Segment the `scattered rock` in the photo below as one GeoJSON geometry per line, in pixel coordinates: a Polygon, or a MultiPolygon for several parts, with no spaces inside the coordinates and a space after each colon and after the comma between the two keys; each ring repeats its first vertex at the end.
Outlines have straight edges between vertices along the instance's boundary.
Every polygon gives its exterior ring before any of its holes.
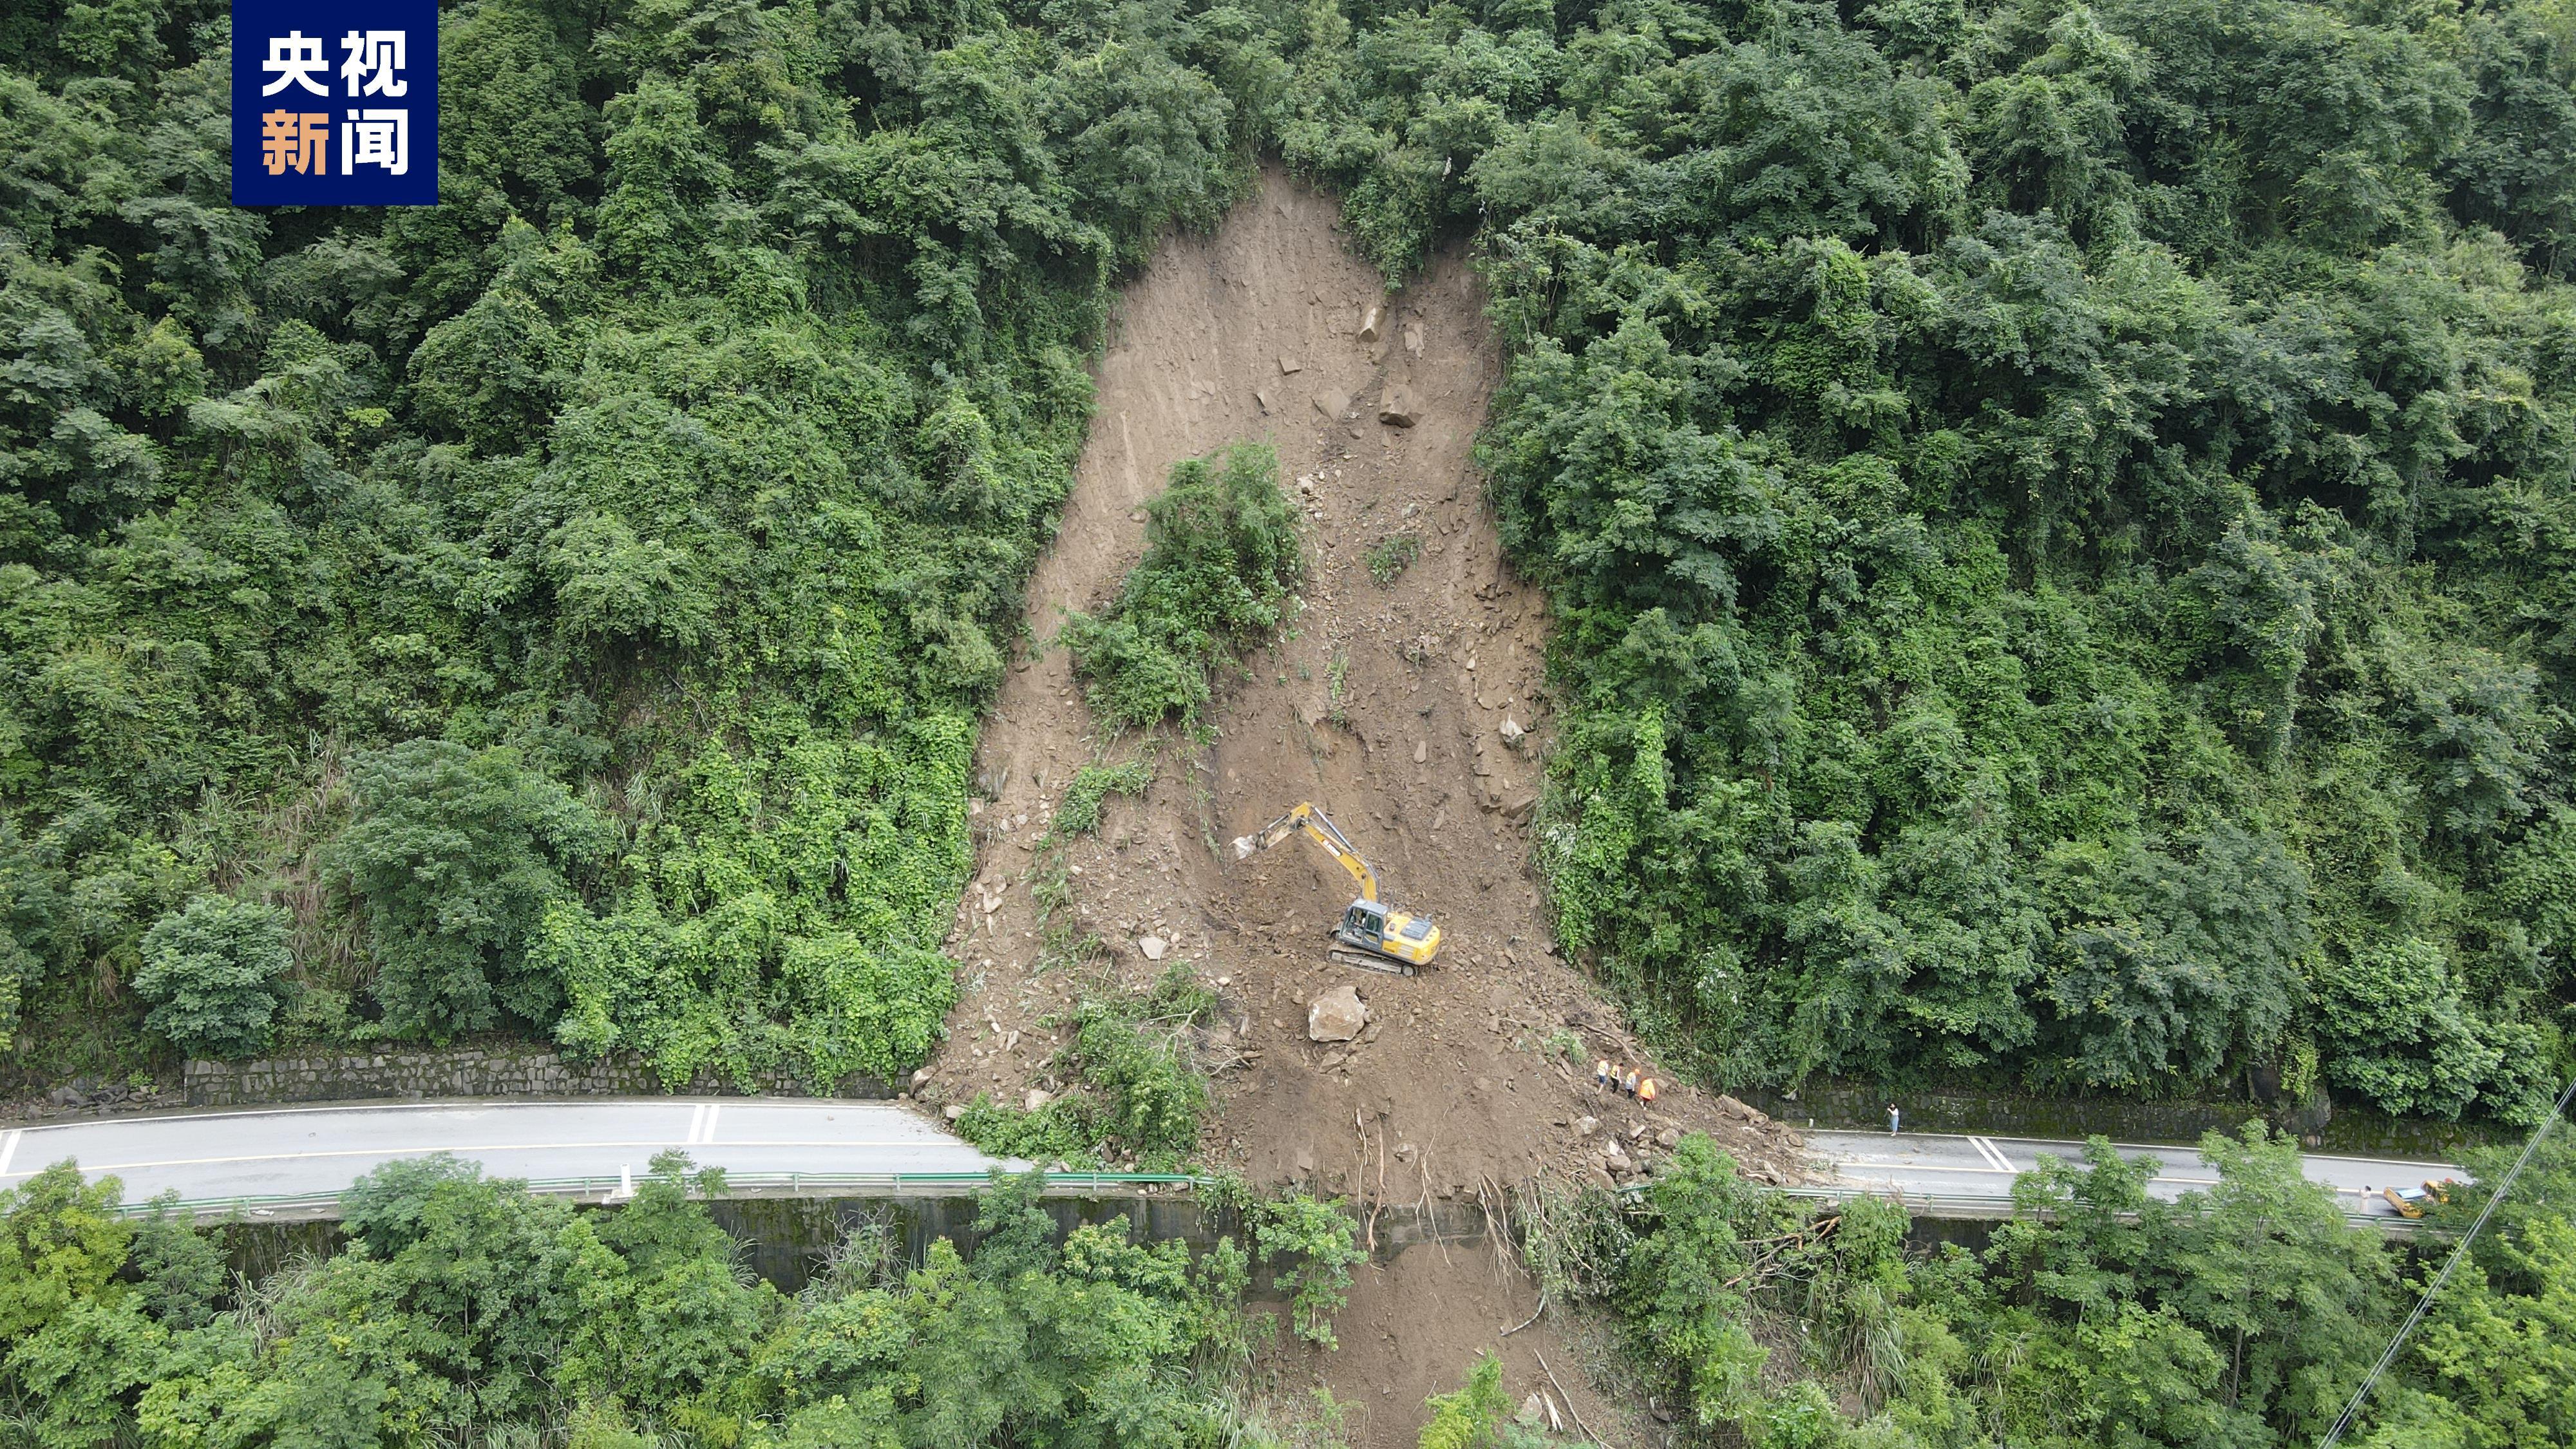
{"type": "Polygon", "coordinates": [[[1024,1111],[1034,1113],[1047,1106],[1053,1099],[1052,1094],[1043,1088],[1032,1087],[1024,1094],[1023,1105],[1024,1111]]]}
{"type": "Polygon", "coordinates": [[[1420,414],[1419,408],[1411,398],[1399,389],[1389,388],[1382,399],[1378,414],[1379,421],[1386,425],[1408,428],[1414,426],[1420,414]]]}
{"type": "Polygon", "coordinates": [[[1513,824],[1527,821],[1534,812],[1537,796],[1535,791],[1521,790],[1512,793],[1504,798],[1501,808],[1502,815],[1513,824]]]}
{"type": "Polygon", "coordinates": [[[1599,1118],[1589,1115],[1578,1117],[1574,1125],[1578,1135],[1589,1138],[1596,1133],[1600,1125],[1599,1118]]]}
{"type": "Polygon", "coordinates": [[[1730,1095],[1722,1094],[1717,1097],[1714,1105],[1721,1112],[1740,1121],[1752,1121],[1756,1115],[1750,1107],[1730,1095]]]}
{"type": "Polygon", "coordinates": [[[1265,416],[1276,412],[1274,394],[1269,389],[1256,389],[1254,394],[1257,405],[1265,416]]]}
{"type": "Polygon", "coordinates": [[[1635,1172],[1635,1164],[1623,1151],[1614,1145],[1603,1152],[1602,1158],[1605,1169],[1615,1176],[1626,1176],[1635,1172]]]}
{"type": "Polygon", "coordinates": [[[1278,367],[1281,375],[1292,375],[1303,370],[1304,364],[1300,361],[1290,357],[1283,356],[1278,359],[1278,367]]]}
{"type": "Polygon", "coordinates": [[[1671,1150],[1677,1148],[1682,1135],[1677,1128],[1667,1127],[1655,1135],[1655,1143],[1660,1149],[1671,1150]]]}
{"type": "Polygon", "coordinates": [[[1349,1058],[1349,1053],[1339,1050],[1335,1050],[1326,1053],[1319,1063],[1319,1070],[1330,1071],[1344,1064],[1349,1058]]]}
{"type": "Polygon", "coordinates": [[[1532,1392],[1522,1402],[1516,1415],[1516,1422],[1525,1427],[1536,1429],[1545,1423],[1545,1412],[1540,1394],[1532,1392]]]}
{"type": "Polygon", "coordinates": [[[1379,340],[1382,334],[1382,308],[1375,306],[1368,306],[1363,313],[1358,338],[1362,343],[1373,343],[1379,340]]]}
{"type": "Polygon", "coordinates": [[[1425,338],[1423,329],[1417,324],[1408,324],[1402,329],[1403,344],[1407,352],[1414,357],[1419,358],[1424,348],[1425,338]]]}
{"type": "Polygon", "coordinates": [[[961,1104],[951,1104],[943,1109],[943,1116],[946,1121],[953,1123],[959,1120],[964,1113],[965,1107],[961,1104]]]}
{"type": "Polygon", "coordinates": [[[1317,411],[1329,418],[1339,419],[1350,409],[1350,400],[1347,394],[1327,391],[1313,394],[1312,402],[1317,411]]]}
{"type": "Polygon", "coordinates": [[[1417,740],[1413,753],[1413,761],[1418,764],[1427,763],[1427,740],[1417,740]]]}
{"type": "Polygon", "coordinates": [[[1147,961],[1161,961],[1169,944],[1160,935],[1145,935],[1136,942],[1140,952],[1147,961]]]}
{"type": "Polygon", "coordinates": [[[1519,741],[1529,732],[1507,713],[1497,731],[1506,745],[1516,747],[1519,741]]]}
{"type": "Polygon", "coordinates": [[[1367,1011],[1353,986],[1346,984],[1335,988],[1314,999],[1310,1006],[1308,1028],[1310,1040],[1318,1042],[1346,1042],[1355,1039],[1367,1023],[1367,1011]]]}

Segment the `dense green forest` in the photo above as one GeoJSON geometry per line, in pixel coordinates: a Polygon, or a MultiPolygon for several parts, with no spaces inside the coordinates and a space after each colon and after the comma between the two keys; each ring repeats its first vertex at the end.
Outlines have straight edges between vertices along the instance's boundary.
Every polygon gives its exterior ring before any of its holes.
{"type": "Polygon", "coordinates": [[[1058,1236],[1032,1177],[999,1180],[982,1195],[971,1262],[946,1238],[911,1265],[883,1223],[861,1223],[791,1298],[736,1265],[737,1246],[698,1199],[723,1183],[674,1152],[660,1159],[625,1208],[586,1212],[442,1157],[387,1165],[345,1197],[347,1247],[253,1281],[229,1273],[221,1236],[164,1214],[121,1214],[114,1179],[88,1186],[65,1164],[0,1197],[0,1443],[15,1449],[463,1446],[641,1449],[682,1442],[745,1449],[938,1449],[987,1444],[1270,1446],[1301,1429],[1254,1406],[1249,1370],[1277,1320],[1244,1310],[1256,1260],[1269,1264],[1299,1326],[1328,1321],[1347,1282],[1350,1220],[1306,1198],[1244,1204],[1254,1237],[1193,1253],[1181,1242],[1133,1243],[1123,1217],[1058,1236]]]}
{"type": "Polygon", "coordinates": [[[248,212],[226,204],[226,11],[209,0],[14,6],[0,44],[0,1014],[36,1074],[294,1041],[511,1032],[648,1054],[666,1075],[897,1073],[928,1050],[953,987],[938,945],[962,871],[973,730],[1088,415],[1085,363],[1114,281],[1166,230],[1219,216],[1266,147],[1345,195],[1353,237],[1397,279],[1443,243],[1477,247],[1514,357],[1485,445],[1506,536],[1555,599],[1567,720],[1540,840],[1561,926],[1672,1049],[1726,1082],[1794,1084],[1817,1072],[2137,1092],[2325,1091],[2399,1112],[2531,1121],[2570,1060],[2576,813],[2568,766],[2576,447],[2576,15],[2563,4],[2112,0],[1487,4],[473,0],[444,7],[440,207],[248,212]]]}
{"type": "MultiPolygon", "coordinates": [[[[576,1209],[439,1158],[380,1167],[346,1196],[348,1246],[256,1279],[228,1274],[221,1236],[158,1212],[120,1214],[117,1189],[58,1165],[0,1198],[0,1445],[28,1449],[428,1446],[800,1449],[960,1449],[983,1444],[1332,1449],[1347,1426],[1333,1403],[1296,1393],[1296,1355],[1329,1346],[1355,1251],[1353,1221],[1334,1204],[1222,1194],[1244,1230],[1205,1249],[1131,1242],[1122,1219],[1057,1238],[1030,1178],[1000,1180],[984,1194],[970,1258],[944,1239],[910,1265],[882,1224],[861,1223],[792,1298],[748,1276],[700,1197],[723,1184],[670,1154],[616,1211],[576,1209]],[[1271,1303],[1246,1302],[1263,1264],[1271,1303]]],[[[2315,1443],[2401,1320],[2430,1264],[2407,1245],[2349,1225],[2331,1194],[2303,1178],[2294,1145],[2257,1127],[2203,1144],[2217,1185],[2169,1204],[2146,1199],[2142,1172],[2097,1141],[2086,1161],[2045,1163],[2015,1188],[2025,1212],[1981,1250],[1907,1248],[1904,1209],[1872,1198],[1825,1209],[1746,1181],[1705,1138],[1690,1137],[1642,1195],[1525,1198],[1523,1244],[1553,1303],[1597,1311],[1629,1352],[1610,1368],[1614,1398],[1670,1412],[1686,1442],[1774,1449],[1927,1449],[1989,1445],[2207,1449],[2315,1443]]],[[[2373,1449],[2532,1449],[2576,1440],[2576,1148],[2563,1135],[2535,1163],[2375,1395],[2353,1443],[2373,1449]]],[[[1489,1368],[1433,1405],[1423,1449],[1530,1449],[1553,1441],[1514,1428],[1489,1368]]],[[[2436,1213],[2456,1228],[2480,1205],[2472,1188],[2436,1213]]]]}
{"type": "Polygon", "coordinates": [[[1357,237],[1391,270],[1472,229],[1515,357],[1484,448],[1507,538],[1553,594],[1569,714],[1541,845],[1564,938],[1598,957],[1664,1041],[1724,1080],[1792,1085],[1820,1072],[2158,1093],[2322,1088],[2396,1112],[2536,1121],[2576,1038],[2576,795],[2567,764],[2576,662],[2576,13],[2562,3],[1851,0],[1614,0],[1596,7],[1500,0],[1350,15],[1315,7],[1289,43],[1298,75],[1264,110],[1288,157],[1345,189],[1357,237]]]}
{"type": "MultiPolygon", "coordinates": [[[[1918,1446],[2170,1446],[2316,1445],[2406,1316],[2434,1263],[2345,1220],[2332,1194],[2302,1176],[2294,1143],[2251,1124],[2240,1137],[2212,1133],[2201,1145],[2216,1184],[2169,1204],[2147,1198],[2144,1173],[2097,1137],[2081,1162],[2047,1161],[2015,1182],[2016,1217],[1981,1250],[1907,1248],[1905,1211],[1883,1200],[1853,1198],[1828,1214],[1739,1178],[1724,1154],[1693,1137],[1638,1201],[1622,1206],[1597,1193],[1544,1214],[1533,1254],[1558,1301],[1594,1302],[1612,1314],[1633,1354],[1635,1385],[1709,1438],[1767,1449],[1914,1449],[1918,1446]]],[[[2347,1442],[2379,1449],[2498,1449],[2576,1443],[2576,1350],[2565,1330],[2576,1310],[2576,1151],[2563,1134],[2528,1170],[2374,1395],[2347,1442]]],[[[2484,1189],[2468,1189],[2436,1214],[2457,1229],[2474,1218],[2484,1189]]]]}
{"type": "Polygon", "coordinates": [[[1085,363],[1115,277],[1167,226],[1210,221],[1249,175],[1250,142],[1214,81],[1182,60],[1189,27],[1154,8],[609,3],[491,0],[442,7],[440,207],[249,212],[227,204],[228,8],[210,0],[14,6],[0,26],[0,943],[0,1022],[42,1068],[132,1064],[158,1040],[213,1053],[360,1035],[439,1040],[494,1028],[649,1054],[668,1078],[781,1069],[815,1082],[908,1070],[926,1054],[954,989],[939,947],[967,864],[966,801],[975,715],[1001,671],[1019,585],[1065,491],[1090,404],[1085,363]]]}

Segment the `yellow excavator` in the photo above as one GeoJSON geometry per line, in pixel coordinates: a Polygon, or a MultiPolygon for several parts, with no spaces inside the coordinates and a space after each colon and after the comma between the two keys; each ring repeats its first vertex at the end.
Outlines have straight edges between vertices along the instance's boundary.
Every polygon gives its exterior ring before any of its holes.
{"type": "Polygon", "coordinates": [[[1238,861],[1301,831],[1334,858],[1357,881],[1359,892],[1329,934],[1345,950],[1328,948],[1328,957],[1339,963],[1408,976],[1433,963],[1441,942],[1441,931],[1428,917],[1391,908],[1379,901],[1375,872],[1332,820],[1311,802],[1301,803],[1253,835],[1239,837],[1233,842],[1238,861]]]}

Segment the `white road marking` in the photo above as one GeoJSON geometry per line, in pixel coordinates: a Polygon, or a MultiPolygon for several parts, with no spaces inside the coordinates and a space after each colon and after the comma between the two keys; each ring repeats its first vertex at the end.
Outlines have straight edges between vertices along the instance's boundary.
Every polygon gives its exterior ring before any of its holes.
{"type": "Polygon", "coordinates": [[[683,1145],[696,1145],[699,1141],[710,1107],[702,1102],[695,1107],[683,1145]]]}
{"type": "MultiPolygon", "coordinates": [[[[2020,1170],[2009,1167],[1928,1164],[1912,1166],[1870,1161],[1838,1160],[1831,1163],[1838,1175],[1858,1181],[1882,1182],[1897,1186],[1910,1177],[1953,1175],[1995,1175],[2020,1176],[2020,1170]],[[1905,1177],[1882,1175],[1892,1173],[1906,1173],[1905,1177]],[[1878,1175],[1872,1175],[1863,1169],[1875,1170],[1878,1175]]],[[[2184,1176],[2162,1173],[2150,1177],[2149,1183],[2171,1183],[2191,1185],[2213,1185],[2221,1180],[2214,1176],[2184,1176]]]]}
{"type": "Polygon", "coordinates": [[[2001,1153],[1990,1139],[1973,1135],[1966,1138],[1969,1142],[1989,1164],[2003,1171],[2015,1171],[2012,1163],[2001,1153]]]}
{"type": "MultiPolygon", "coordinates": [[[[440,1144],[362,1149],[342,1149],[108,1163],[84,1163],[81,1170],[91,1173],[163,1168],[367,1157],[393,1157],[440,1152],[463,1154],[658,1149],[669,1146],[667,1139],[625,1142],[519,1143],[471,1145],[440,1144]]],[[[919,1139],[888,1141],[854,1141],[844,1139],[823,1141],[762,1140],[725,1143],[730,1149],[858,1149],[943,1148],[953,1144],[919,1139]]],[[[34,1170],[0,1173],[0,1177],[34,1177],[34,1170]]]]}
{"type": "Polygon", "coordinates": [[[696,1141],[701,1145],[711,1145],[715,1144],[718,1118],[722,1109],[720,1104],[709,1104],[702,1132],[696,1141]]]}
{"type": "Polygon", "coordinates": [[[23,1134],[23,1129],[12,1129],[0,1138],[0,1178],[5,1178],[8,1174],[8,1169],[18,1150],[23,1134]]]}

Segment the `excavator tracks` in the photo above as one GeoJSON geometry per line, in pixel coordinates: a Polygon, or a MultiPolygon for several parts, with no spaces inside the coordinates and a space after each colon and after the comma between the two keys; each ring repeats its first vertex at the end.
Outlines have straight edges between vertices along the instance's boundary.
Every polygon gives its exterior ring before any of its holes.
{"type": "Polygon", "coordinates": [[[1337,963],[1405,977],[1415,976],[1420,973],[1415,965],[1365,952],[1336,948],[1327,948],[1328,959],[1337,963]]]}

